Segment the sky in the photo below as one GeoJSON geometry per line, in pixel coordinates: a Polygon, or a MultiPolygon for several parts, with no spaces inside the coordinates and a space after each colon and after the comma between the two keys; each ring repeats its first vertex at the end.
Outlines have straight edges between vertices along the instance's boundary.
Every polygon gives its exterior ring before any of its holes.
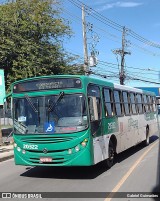
{"type": "Polygon", "coordinates": [[[121,59],[120,55],[113,53],[114,50],[122,49],[122,30],[125,26],[125,36],[126,44],[125,51],[131,53],[125,55],[125,72],[127,76],[125,83],[126,85],[138,87],[151,87],[153,86],[160,87],[160,84],[156,84],[133,80],[134,78],[154,82],[160,83],[160,78],[159,74],[160,68],[160,11],[159,13],[160,4],[160,0],[96,0],[92,1],[86,0],[63,0],[62,3],[63,12],[62,16],[66,19],[68,19],[74,35],[69,39],[64,40],[64,48],[69,52],[76,55],[79,55],[79,64],[84,62],[82,27],[82,16],[81,5],[84,4],[86,17],[85,16],[87,27],[87,41],[88,55],[90,56],[92,49],[97,53],[97,59],[98,63],[96,67],[92,67],[89,69],[100,75],[105,75],[110,76],[106,79],[115,83],[119,83],[119,79],[118,76],[120,68],[121,59]]]}
{"type": "MultiPolygon", "coordinates": [[[[125,26],[125,38],[126,44],[125,51],[129,53],[125,55],[125,73],[127,77],[125,81],[126,85],[138,87],[151,87],[153,86],[160,87],[160,84],[148,83],[153,82],[160,83],[160,77],[159,73],[160,69],[160,11],[159,13],[160,4],[160,0],[85,0],[58,0],[61,1],[60,7],[62,8],[62,16],[69,24],[73,33],[72,37],[68,38],[69,37],[64,38],[63,46],[65,50],[73,55],[76,55],[78,59],[73,62],[82,64],[84,61],[83,45],[82,26],[82,4],[84,4],[85,8],[87,31],[87,41],[88,55],[90,56],[92,51],[96,52],[97,62],[96,67],[90,67],[90,70],[97,74],[108,76],[107,80],[115,83],[119,83],[119,75],[121,59],[120,55],[115,54],[115,50],[119,50],[122,49],[122,30],[125,26]],[[137,79],[150,81],[148,82],[138,81],[132,80],[136,78],[137,79]]],[[[0,3],[4,2],[6,0],[0,0],[0,3]]]]}

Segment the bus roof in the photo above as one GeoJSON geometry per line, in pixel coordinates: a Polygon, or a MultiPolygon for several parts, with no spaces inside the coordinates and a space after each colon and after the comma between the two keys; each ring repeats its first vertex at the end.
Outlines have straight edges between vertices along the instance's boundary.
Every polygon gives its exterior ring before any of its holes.
{"type": "Polygon", "coordinates": [[[12,86],[16,84],[28,81],[36,80],[40,79],[51,78],[79,78],[88,83],[90,83],[102,85],[122,90],[131,91],[139,93],[144,93],[152,95],[155,95],[155,93],[153,92],[140,89],[124,85],[120,85],[120,84],[113,83],[109,81],[105,78],[99,77],[90,76],[80,75],[50,75],[48,76],[43,76],[28,78],[17,81],[16,80],[13,84],[12,82],[12,86]]]}

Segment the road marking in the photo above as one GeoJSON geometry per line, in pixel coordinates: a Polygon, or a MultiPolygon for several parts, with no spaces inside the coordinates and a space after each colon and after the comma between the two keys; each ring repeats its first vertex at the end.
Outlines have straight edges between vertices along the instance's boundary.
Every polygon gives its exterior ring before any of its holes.
{"type": "Polygon", "coordinates": [[[156,142],[152,145],[143,153],[141,157],[139,157],[139,158],[128,171],[122,178],[119,182],[115,187],[104,201],[110,201],[113,197],[114,195],[120,188],[130,175],[138,165],[146,155],[159,141],[156,142]]]}

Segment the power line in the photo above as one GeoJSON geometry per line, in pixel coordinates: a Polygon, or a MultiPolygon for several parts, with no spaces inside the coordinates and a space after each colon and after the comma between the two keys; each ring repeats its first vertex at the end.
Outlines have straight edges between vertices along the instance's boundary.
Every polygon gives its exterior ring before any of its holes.
{"type": "MultiPolygon", "coordinates": [[[[85,4],[86,8],[87,8],[95,13],[96,13],[96,15],[100,17],[102,19],[106,21],[116,27],[121,29],[124,27],[119,24],[113,21],[108,18],[107,18],[95,10],[86,5],[85,4]]],[[[82,3],[82,2],[78,0],[77,0],[81,5],[82,3]]]]}
{"type": "MultiPolygon", "coordinates": [[[[142,79],[135,77],[127,76],[127,78],[130,78],[128,79],[133,80],[143,82],[154,84],[158,84],[159,86],[160,82],[158,82],[147,80],[142,79]]],[[[114,78],[112,77],[116,78],[116,76],[115,75],[111,75],[98,73],[91,71],[91,74],[95,75],[100,76],[103,78],[109,78],[111,77],[114,78]]],[[[118,79],[120,78],[118,77],[117,77],[118,79]]]]}
{"type": "Polygon", "coordinates": [[[80,9],[81,9],[82,3],[89,11],[93,11],[90,13],[89,12],[90,16],[91,16],[101,22],[105,24],[110,27],[111,27],[116,30],[122,32],[121,29],[124,28],[120,25],[114,22],[100,14],[96,11],[93,9],[89,7],[85,4],[77,0],[77,1],[81,3],[78,3],[74,0],[67,0],[70,2],[80,9]],[[91,13],[94,12],[94,14],[91,13]]]}
{"type": "Polygon", "coordinates": [[[158,56],[159,58],[160,54],[154,52],[146,49],[146,48],[140,46],[131,42],[130,45],[139,49],[144,52],[153,56],[158,56]]]}
{"type": "MultiPolygon", "coordinates": [[[[149,67],[144,68],[129,66],[125,66],[130,69],[134,69],[145,72],[145,73],[149,72],[147,73],[150,74],[150,72],[157,72],[159,75],[159,70],[155,70],[149,67]]],[[[116,69],[115,68],[115,66],[118,67],[118,65],[114,63],[104,61],[100,60],[98,60],[98,63],[103,64],[103,65],[108,67],[116,69]]],[[[83,61],[84,57],[77,52],[77,55],[72,53],[74,51],[70,49],[70,51],[73,51],[69,53],[74,56],[79,56],[79,59],[80,57],[83,61]]]]}
{"type": "MultiPolygon", "coordinates": [[[[107,35],[104,35],[106,36],[101,35],[102,37],[106,37],[115,42],[119,43],[121,41],[115,40],[114,40],[115,38],[120,39],[119,37],[114,34],[111,33],[99,27],[94,25],[95,24],[91,24],[93,25],[95,29],[99,30],[107,35]]],[[[159,58],[160,54],[156,53],[152,51],[147,50],[147,49],[132,42],[130,42],[130,45],[139,49],[145,53],[153,56],[158,56],[159,58]]],[[[74,21],[80,24],[81,24],[81,18],[76,15],[72,13],[68,10],[64,8],[62,9],[66,12],[64,13],[68,15],[71,17],[72,21],[74,21]]]]}
{"type": "MultiPolygon", "coordinates": [[[[158,76],[160,74],[158,73],[145,72],[145,74],[154,75],[158,76]]],[[[127,74],[128,73],[136,74],[137,75],[141,73],[140,71],[138,72],[133,71],[135,72],[131,72],[127,70],[127,74]]]]}
{"type": "Polygon", "coordinates": [[[140,81],[148,83],[157,84],[158,84],[159,86],[160,82],[156,82],[147,80],[141,79],[134,77],[129,76],[129,79],[137,81],[140,81]]]}
{"type": "Polygon", "coordinates": [[[129,29],[128,30],[129,34],[136,39],[148,45],[152,46],[156,48],[160,48],[160,44],[158,44],[148,40],[149,39],[146,39],[143,37],[139,35],[133,31],[129,29]]]}
{"type": "MultiPolygon", "coordinates": [[[[89,11],[93,11],[89,15],[96,19],[105,24],[108,26],[112,27],[113,28],[118,31],[122,32],[123,26],[122,26],[119,24],[107,18],[92,8],[91,8],[85,4],[84,5],[89,11]],[[93,15],[92,13],[93,12],[93,15]]],[[[128,34],[132,37],[141,42],[145,44],[159,49],[160,48],[160,44],[156,43],[153,42],[148,40],[149,39],[146,39],[133,31],[132,30],[127,28],[128,32],[129,32],[128,34]]],[[[76,6],[81,9],[82,2],[78,0],[67,0],[76,6]]]]}
{"type": "MultiPolygon", "coordinates": [[[[106,36],[100,35],[105,38],[106,37],[115,42],[119,43],[121,41],[115,40],[114,41],[115,38],[120,39],[120,37],[119,37],[114,34],[110,33],[110,32],[103,29],[91,23],[90,24],[94,26],[95,29],[99,30],[107,35],[104,35],[106,36]]],[[[66,12],[64,13],[70,16],[70,17],[74,17],[70,19],[72,19],[72,20],[80,24],[81,24],[81,18],[76,15],[72,13],[68,10],[63,8],[63,10],[66,12]]]]}

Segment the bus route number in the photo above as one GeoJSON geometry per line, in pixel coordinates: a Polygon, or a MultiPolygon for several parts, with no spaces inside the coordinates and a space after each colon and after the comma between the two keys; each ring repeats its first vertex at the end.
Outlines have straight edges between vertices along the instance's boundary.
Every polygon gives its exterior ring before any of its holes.
{"type": "Polygon", "coordinates": [[[38,150],[38,145],[35,145],[23,144],[23,149],[27,149],[38,150]]]}

